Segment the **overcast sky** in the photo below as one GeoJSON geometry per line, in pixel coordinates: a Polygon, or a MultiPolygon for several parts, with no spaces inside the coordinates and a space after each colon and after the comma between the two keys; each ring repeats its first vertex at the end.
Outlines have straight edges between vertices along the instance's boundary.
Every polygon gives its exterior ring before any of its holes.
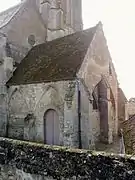
{"type": "MultiPolygon", "coordinates": [[[[135,62],[135,48],[134,44],[135,40],[135,0],[82,0],[83,2],[83,15],[84,27],[85,29],[90,27],[98,23],[98,21],[102,21],[105,34],[114,64],[117,72],[120,85],[128,98],[133,97],[135,97],[135,62]]],[[[0,5],[0,11],[2,11],[20,2],[20,0],[5,0],[3,1],[1,0],[0,5]]]]}

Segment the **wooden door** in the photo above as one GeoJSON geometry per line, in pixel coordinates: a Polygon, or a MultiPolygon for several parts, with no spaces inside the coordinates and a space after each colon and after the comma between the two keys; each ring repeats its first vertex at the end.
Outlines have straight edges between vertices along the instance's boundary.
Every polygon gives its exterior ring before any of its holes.
{"type": "Polygon", "coordinates": [[[48,110],[45,115],[44,132],[45,132],[44,136],[45,134],[45,143],[51,145],[59,145],[59,136],[60,132],[59,123],[59,118],[57,112],[54,110],[48,110]]]}

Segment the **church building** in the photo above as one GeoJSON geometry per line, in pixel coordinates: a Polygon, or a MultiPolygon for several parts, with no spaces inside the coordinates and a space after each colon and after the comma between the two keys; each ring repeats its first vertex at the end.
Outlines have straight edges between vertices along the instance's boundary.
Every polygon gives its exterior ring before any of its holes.
{"type": "Polygon", "coordinates": [[[23,0],[20,4],[0,14],[0,74],[1,72],[0,81],[0,121],[0,134],[7,137],[17,139],[39,142],[51,145],[59,145],[80,148],[90,149],[95,148],[99,143],[112,144],[118,135],[118,84],[117,77],[108,48],[105,36],[104,37],[103,26],[101,22],[87,30],[83,30],[82,21],[82,9],[81,0],[23,0]]]}

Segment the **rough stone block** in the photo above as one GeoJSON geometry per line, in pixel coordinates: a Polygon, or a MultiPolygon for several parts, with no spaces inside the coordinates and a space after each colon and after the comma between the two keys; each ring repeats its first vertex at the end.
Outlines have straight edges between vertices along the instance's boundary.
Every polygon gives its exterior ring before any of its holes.
{"type": "Polygon", "coordinates": [[[63,18],[63,11],[60,9],[50,9],[48,21],[48,28],[52,30],[58,30],[63,28],[63,23],[64,25],[63,18]]]}
{"type": "Polygon", "coordinates": [[[60,8],[64,11],[65,14],[66,12],[66,1],[65,0],[61,0],[61,4],[60,8]]]}
{"type": "Polygon", "coordinates": [[[60,37],[63,37],[64,35],[64,31],[63,30],[59,30],[53,31],[48,30],[47,33],[47,41],[50,41],[60,37]]]}
{"type": "Polygon", "coordinates": [[[50,8],[50,4],[47,2],[45,2],[41,4],[40,7],[40,12],[45,25],[47,26],[48,22],[49,14],[50,8]]]}
{"type": "Polygon", "coordinates": [[[61,0],[51,0],[51,8],[58,9],[59,9],[61,4],[61,0]]]}
{"type": "Polygon", "coordinates": [[[72,14],[72,7],[71,0],[67,0],[66,3],[66,24],[67,26],[71,26],[72,22],[72,17],[73,19],[72,14]]]}

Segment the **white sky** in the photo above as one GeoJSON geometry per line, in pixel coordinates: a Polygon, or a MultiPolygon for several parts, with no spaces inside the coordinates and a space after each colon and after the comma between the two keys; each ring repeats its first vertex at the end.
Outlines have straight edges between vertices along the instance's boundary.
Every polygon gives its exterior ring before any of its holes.
{"type": "MultiPolygon", "coordinates": [[[[99,22],[97,21],[102,21],[105,34],[108,44],[111,55],[114,63],[120,84],[125,93],[128,98],[133,97],[135,97],[135,86],[134,82],[135,74],[135,52],[134,54],[135,48],[134,44],[135,40],[135,0],[82,0],[83,2],[83,15],[84,27],[85,29],[90,27],[93,26],[99,22]]],[[[5,0],[3,1],[1,0],[0,5],[0,11],[2,11],[20,2],[20,0],[5,0]]]]}

